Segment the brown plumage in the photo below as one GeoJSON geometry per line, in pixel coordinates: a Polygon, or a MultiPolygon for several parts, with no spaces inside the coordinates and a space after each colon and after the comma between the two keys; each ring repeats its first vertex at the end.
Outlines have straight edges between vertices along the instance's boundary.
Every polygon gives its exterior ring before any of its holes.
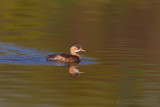
{"type": "Polygon", "coordinates": [[[81,58],[79,54],[76,53],[80,51],[86,51],[84,50],[83,50],[81,46],[79,44],[75,44],[71,46],[70,49],[70,54],[62,54],[48,55],[46,58],[46,60],[51,61],[55,61],[70,62],[79,63],[81,60],[81,58]]]}

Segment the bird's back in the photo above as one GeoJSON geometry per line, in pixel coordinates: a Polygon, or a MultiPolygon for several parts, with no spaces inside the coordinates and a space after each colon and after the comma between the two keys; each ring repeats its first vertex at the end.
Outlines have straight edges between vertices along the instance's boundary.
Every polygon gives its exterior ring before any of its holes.
{"type": "Polygon", "coordinates": [[[57,54],[53,55],[49,55],[45,58],[49,61],[56,61],[69,62],[80,62],[80,58],[76,56],[68,54],[57,54]]]}

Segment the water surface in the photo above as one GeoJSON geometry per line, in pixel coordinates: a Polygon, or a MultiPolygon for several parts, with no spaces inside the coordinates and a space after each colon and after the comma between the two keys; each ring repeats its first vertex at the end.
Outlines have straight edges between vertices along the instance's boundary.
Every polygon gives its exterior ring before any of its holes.
{"type": "Polygon", "coordinates": [[[86,0],[79,1],[71,0],[67,1],[61,0],[41,0],[37,1],[29,0],[13,0],[9,2],[1,0],[0,7],[0,61],[0,106],[3,107],[108,107],[118,106],[145,107],[158,107],[160,103],[160,72],[159,74],[160,68],[160,17],[160,4],[159,0],[145,0],[135,1],[131,0],[125,1],[103,0],[86,0]],[[49,54],[53,54],[57,52],[67,53],[70,46],[75,43],[79,43],[88,52],[84,53],[80,53],[83,59],[79,65],[69,65],[51,62],[47,62],[44,57],[49,54]],[[74,74],[75,73],[71,71],[79,72],[74,74]]]}

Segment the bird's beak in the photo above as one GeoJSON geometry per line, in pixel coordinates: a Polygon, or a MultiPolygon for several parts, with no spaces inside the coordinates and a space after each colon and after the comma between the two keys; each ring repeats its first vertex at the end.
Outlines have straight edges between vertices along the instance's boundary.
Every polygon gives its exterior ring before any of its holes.
{"type": "Polygon", "coordinates": [[[86,52],[86,50],[81,49],[80,51],[86,52]]]}

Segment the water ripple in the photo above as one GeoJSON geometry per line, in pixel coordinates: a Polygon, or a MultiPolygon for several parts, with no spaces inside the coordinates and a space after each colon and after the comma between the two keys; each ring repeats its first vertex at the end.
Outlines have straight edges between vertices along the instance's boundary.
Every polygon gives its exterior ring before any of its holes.
{"type": "MultiPolygon", "coordinates": [[[[53,52],[49,52],[41,51],[34,49],[19,47],[13,44],[7,43],[0,43],[0,64],[10,64],[27,65],[49,65],[60,66],[64,66],[68,65],[65,63],[55,62],[51,61],[51,62],[45,60],[45,56],[46,56],[50,54],[54,54],[53,52]]],[[[97,62],[90,61],[88,61],[93,59],[95,58],[87,57],[82,57],[82,59],[85,59],[81,61],[80,65],[96,64],[95,63],[97,62]]]]}

